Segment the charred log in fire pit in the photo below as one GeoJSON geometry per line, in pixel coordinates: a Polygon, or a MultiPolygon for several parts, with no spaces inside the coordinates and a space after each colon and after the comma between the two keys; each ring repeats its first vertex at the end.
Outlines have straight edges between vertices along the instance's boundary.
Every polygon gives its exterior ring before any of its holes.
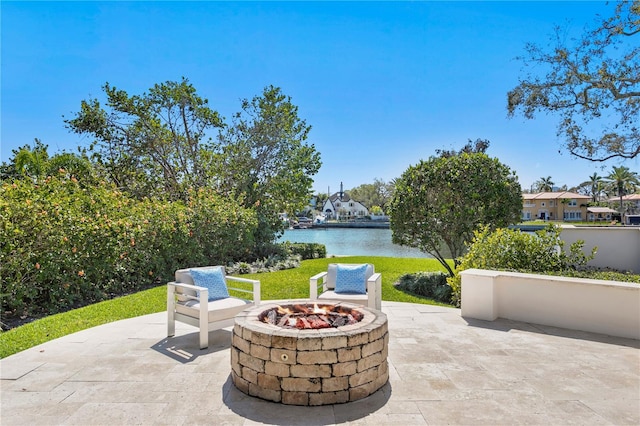
{"type": "Polygon", "coordinates": [[[285,328],[310,329],[316,329],[338,327],[354,324],[360,321],[363,317],[363,313],[359,310],[346,307],[339,305],[296,304],[280,306],[264,311],[259,315],[259,319],[265,323],[285,328]]]}

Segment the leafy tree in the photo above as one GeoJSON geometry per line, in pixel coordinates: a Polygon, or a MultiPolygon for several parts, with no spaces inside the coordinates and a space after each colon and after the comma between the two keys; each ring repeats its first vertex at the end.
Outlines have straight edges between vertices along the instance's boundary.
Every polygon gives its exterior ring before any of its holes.
{"type": "Polygon", "coordinates": [[[383,214],[384,212],[382,208],[382,207],[376,205],[369,207],[369,211],[371,214],[378,215],[383,214]]]}
{"type": "Polygon", "coordinates": [[[16,171],[14,163],[1,162],[0,167],[0,182],[9,181],[20,177],[17,171],[16,171]]]}
{"type": "Polygon", "coordinates": [[[350,197],[360,202],[369,208],[375,206],[379,206],[384,210],[392,195],[393,189],[393,184],[385,183],[383,180],[376,178],[373,184],[363,184],[348,191],[350,197]]]}
{"type": "Polygon", "coordinates": [[[256,96],[252,100],[244,99],[242,103],[242,111],[234,116],[232,125],[226,128],[219,136],[221,152],[212,159],[212,178],[219,189],[224,193],[234,197],[244,206],[256,208],[260,223],[256,237],[258,247],[272,242],[276,233],[283,230],[283,225],[277,214],[284,212],[294,213],[303,209],[308,203],[311,196],[312,176],[316,174],[321,164],[320,155],[312,144],[306,143],[311,126],[298,116],[298,108],[291,102],[291,98],[283,94],[280,88],[268,85],[260,96],[256,96]]]}
{"type": "Polygon", "coordinates": [[[635,191],[636,186],[640,185],[640,177],[637,172],[632,172],[628,167],[620,166],[619,167],[613,166],[613,169],[606,179],[611,189],[619,196],[620,202],[620,212],[622,216],[624,213],[623,200],[623,196],[627,194],[632,193],[635,191]]]}
{"type": "Polygon", "coordinates": [[[433,157],[408,168],[396,182],[394,195],[390,204],[392,239],[394,243],[417,248],[434,256],[453,277],[453,270],[446,260],[447,255],[442,246],[447,248],[457,267],[459,258],[464,252],[467,244],[473,237],[473,233],[483,225],[493,228],[507,226],[518,221],[520,217],[522,206],[521,188],[514,173],[506,166],[482,153],[464,154],[448,157],[433,157]]]}
{"type": "Polygon", "coordinates": [[[538,192],[549,192],[553,191],[554,183],[550,175],[547,177],[541,177],[540,180],[535,183],[538,192]]]}
{"type": "Polygon", "coordinates": [[[328,194],[324,193],[318,193],[313,196],[315,200],[316,208],[318,211],[322,211],[324,204],[329,197],[328,194]]]}
{"type": "Polygon", "coordinates": [[[640,134],[637,125],[640,108],[640,66],[638,58],[640,50],[636,38],[640,31],[640,0],[617,2],[613,16],[600,22],[595,28],[587,29],[579,40],[574,40],[572,45],[565,43],[562,29],[557,26],[550,48],[533,44],[526,44],[526,55],[518,59],[531,69],[508,94],[508,115],[512,117],[518,111],[530,120],[539,112],[548,112],[559,115],[558,135],[564,137],[567,150],[574,156],[593,161],[603,161],[613,158],[635,158],[640,152],[640,134]],[[537,70],[546,70],[546,75],[539,76],[537,70]]]}
{"type": "Polygon", "coordinates": [[[218,113],[210,108],[207,100],[200,97],[186,78],[179,82],[169,81],[155,86],[141,95],[130,95],[107,84],[103,87],[107,100],[105,109],[96,99],[81,102],[81,110],[71,119],[65,121],[69,129],[77,133],[91,135],[96,139],[90,148],[94,159],[112,182],[135,197],[142,198],[153,195],[172,199],[189,199],[189,190],[210,187],[233,199],[244,207],[255,210],[260,220],[260,227],[254,237],[258,247],[273,240],[275,233],[283,228],[277,213],[299,211],[308,203],[312,178],[320,166],[320,157],[313,146],[305,143],[311,127],[298,117],[297,108],[279,89],[272,86],[265,89],[263,95],[242,101],[242,111],[236,114],[231,125],[225,125],[218,113]],[[214,129],[219,133],[214,141],[209,135],[214,129]]]}
{"type": "Polygon", "coordinates": [[[437,155],[443,157],[450,157],[463,154],[464,153],[486,153],[486,151],[489,147],[491,141],[484,139],[479,139],[479,138],[474,141],[468,140],[467,144],[459,151],[453,150],[444,150],[437,149],[436,152],[437,155]]]}
{"type": "Polygon", "coordinates": [[[94,153],[94,159],[103,167],[111,181],[119,187],[138,197],[153,195],[167,196],[172,199],[186,199],[188,188],[199,188],[205,185],[204,157],[203,151],[212,150],[213,146],[207,131],[224,126],[220,116],[208,106],[208,100],[200,97],[187,79],[183,78],[180,82],[169,81],[155,85],[148,92],[141,95],[131,95],[106,83],[103,87],[107,100],[105,109],[97,99],[82,100],[80,111],[71,119],[65,120],[67,127],[75,133],[92,135],[95,139],[89,150],[94,153]]]}

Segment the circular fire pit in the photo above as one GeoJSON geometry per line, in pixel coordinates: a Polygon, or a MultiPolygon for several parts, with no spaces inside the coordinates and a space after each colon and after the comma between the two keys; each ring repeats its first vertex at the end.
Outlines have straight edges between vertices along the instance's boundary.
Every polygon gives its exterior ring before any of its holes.
{"type": "Polygon", "coordinates": [[[305,301],[292,301],[282,305],[271,303],[265,304],[244,311],[236,317],[232,340],[231,357],[232,381],[239,390],[249,395],[276,402],[293,405],[321,405],[350,402],[366,397],[380,389],[388,380],[388,332],[386,315],[380,311],[357,305],[339,302],[315,304],[305,301]],[[327,318],[339,316],[345,318],[339,319],[331,318],[329,322],[339,324],[335,326],[318,325],[327,318]],[[317,324],[302,328],[294,324],[317,324]]]}

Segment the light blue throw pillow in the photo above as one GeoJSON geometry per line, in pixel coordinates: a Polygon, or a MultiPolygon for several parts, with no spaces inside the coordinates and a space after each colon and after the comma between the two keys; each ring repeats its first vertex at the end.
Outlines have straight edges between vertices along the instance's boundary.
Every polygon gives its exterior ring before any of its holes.
{"type": "Polygon", "coordinates": [[[368,266],[367,264],[361,265],[343,265],[337,264],[336,275],[335,293],[366,294],[366,271],[368,266]]]}
{"type": "Polygon", "coordinates": [[[198,286],[208,288],[208,301],[213,301],[230,297],[227,287],[225,278],[221,267],[214,267],[216,268],[196,269],[190,269],[190,273],[195,285],[198,286]]]}

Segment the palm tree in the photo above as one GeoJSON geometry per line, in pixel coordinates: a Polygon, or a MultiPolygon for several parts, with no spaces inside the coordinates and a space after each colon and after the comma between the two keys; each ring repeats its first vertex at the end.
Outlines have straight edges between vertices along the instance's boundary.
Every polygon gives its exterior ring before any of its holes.
{"type": "Polygon", "coordinates": [[[551,192],[553,189],[554,183],[552,180],[551,176],[546,177],[546,178],[542,177],[537,183],[537,188],[539,192],[551,192]]]}
{"type": "Polygon", "coordinates": [[[599,195],[602,187],[602,183],[603,177],[598,175],[597,172],[590,176],[589,177],[589,181],[587,181],[591,186],[591,195],[594,202],[598,202],[599,198],[599,195]]]}
{"type": "Polygon", "coordinates": [[[19,150],[13,152],[15,153],[13,161],[15,165],[15,169],[22,175],[30,178],[35,182],[46,173],[45,172],[49,158],[47,150],[48,146],[43,144],[37,137],[35,140],[35,145],[32,149],[29,145],[22,146],[19,150]]]}
{"type": "Polygon", "coordinates": [[[624,210],[623,205],[623,196],[629,193],[633,193],[637,185],[640,185],[640,177],[637,172],[633,172],[627,167],[621,166],[619,167],[613,166],[613,170],[606,178],[606,180],[615,193],[620,197],[620,206],[621,222],[623,219],[624,210]]]}

